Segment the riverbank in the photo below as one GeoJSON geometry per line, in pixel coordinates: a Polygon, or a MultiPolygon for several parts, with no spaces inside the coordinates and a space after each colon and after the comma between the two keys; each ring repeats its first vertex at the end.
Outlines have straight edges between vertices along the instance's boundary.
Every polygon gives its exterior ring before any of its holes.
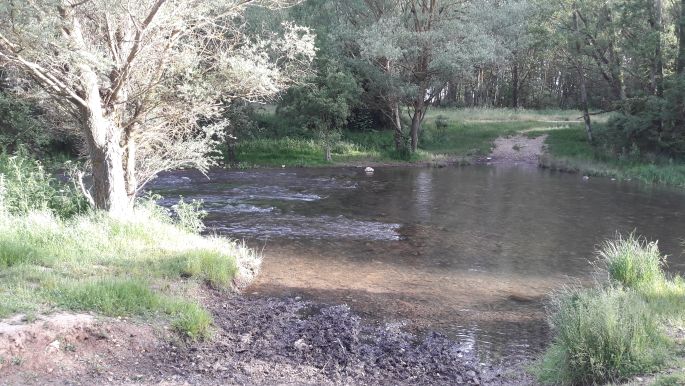
{"type": "Polygon", "coordinates": [[[578,124],[571,117],[578,112],[570,111],[546,111],[495,109],[433,109],[428,112],[421,135],[419,150],[413,154],[398,152],[394,149],[392,131],[377,131],[343,132],[339,140],[332,148],[332,161],[325,161],[324,148],[320,142],[305,131],[298,134],[289,134],[283,137],[275,134],[257,139],[238,140],[235,151],[237,161],[232,165],[241,168],[264,167],[306,167],[329,166],[384,165],[429,165],[468,164],[488,156],[492,149],[493,143],[497,138],[512,136],[527,130],[542,130],[567,127],[578,124]]]}
{"type": "Polygon", "coordinates": [[[540,167],[567,172],[581,173],[582,175],[612,178],[619,180],[633,180],[648,184],[659,184],[685,188],[685,163],[674,162],[670,160],[653,159],[652,162],[637,158],[625,157],[621,159],[607,156],[605,152],[590,145],[582,128],[542,131],[532,131],[527,134],[533,136],[543,134],[548,136],[545,141],[546,151],[540,159],[540,167]]]}
{"type": "Polygon", "coordinates": [[[217,236],[201,236],[203,212],[194,204],[179,202],[169,210],[157,205],[154,196],[139,202],[130,219],[115,219],[80,206],[78,193],[43,171],[38,162],[20,156],[0,157],[0,280],[0,378],[4,384],[160,384],[272,384],[401,383],[424,384],[516,384],[528,377],[521,368],[507,364],[506,369],[481,363],[469,347],[440,335],[413,336],[399,324],[373,325],[363,321],[343,304],[318,304],[295,298],[272,299],[240,296],[238,292],[252,281],[260,267],[261,257],[243,244],[217,236]]]}
{"type": "MultiPolygon", "coordinates": [[[[412,155],[396,152],[393,147],[392,133],[387,131],[345,132],[332,150],[332,161],[325,161],[323,146],[315,139],[299,136],[275,138],[250,139],[239,142],[236,148],[237,161],[232,167],[244,168],[265,167],[375,166],[439,166],[487,163],[497,158],[499,163],[538,163],[540,167],[566,172],[579,173],[586,176],[614,178],[618,180],[633,180],[648,184],[660,184],[685,188],[685,164],[666,160],[654,159],[650,161],[636,157],[622,157],[610,156],[605,150],[588,144],[582,124],[577,120],[581,113],[573,110],[548,111],[497,109],[430,109],[420,139],[420,149],[412,155]],[[519,138],[519,142],[527,142],[520,137],[535,139],[529,143],[536,149],[533,153],[527,143],[522,145],[513,142],[505,157],[492,153],[497,147],[497,142],[519,138]],[[544,146],[539,148],[540,140],[544,146]]],[[[601,130],[609,116],[606,114],[594,117],[596,126],[601,130]]]]}
{"type": "MultiPolygon", "coordinates": [[[[529,384],[533,381],[518,365],[508,364],[507,369],[482,363],[463,346],[438,334],[419,337],[406,332],[398,325],[374,326],[363,322],[344,305],[320,305],[295,298],[277,299],[244,297],[206,289],[200,296],[216,322],[213,337],[202,342],[180,341],[168,332],[133,319],[113,319],[89,316],[61,316],[61,325],[53,320],[13,325],[15,339],[6,361],[0,365],[0,377],[11,384],[48,383],[117,384],[275,384],[475,384],[488,385],[529,384]]],[[[8,324],[0,323],[0,343],[7,339],[8,324]]]]}

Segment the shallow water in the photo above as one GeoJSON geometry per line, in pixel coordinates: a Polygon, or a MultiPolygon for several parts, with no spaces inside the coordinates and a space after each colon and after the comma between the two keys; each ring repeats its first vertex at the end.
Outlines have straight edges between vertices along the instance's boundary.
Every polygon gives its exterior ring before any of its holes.
{"type": "Polygon", "coordinates": [[[151,188],[165,196],[164,204],[174,204],[180,195],[188,199],[203,199],[209,214],[206,222],[212,231],[247,240],[251,246],[263,248],[265,258],[261,275],[249,292],[259,296],[301,296],[324,302],[350,304],[357,313],[378,322],[406,322],[409,328],[438,330],[461,340],[484,356],[496,358],[527,358],[540,351],[549,340],[544,315],[544,301],[550,292],[566,284],[589,284],[594,280],[589,262],[597,244],[619,232],[635,232],[660,241],[661,250],[669,255],[669,270],[683,272],[685,267],[680,241],[685,235],[685,194],[676,190],[598,179],[583,180],[580,176],[524,167],[475,166],[459,168],[379,168],[370,176],[358,168],[279,169],[211,172],[208,179],[196,172],[183,171],[162,175],[151,188]]]}

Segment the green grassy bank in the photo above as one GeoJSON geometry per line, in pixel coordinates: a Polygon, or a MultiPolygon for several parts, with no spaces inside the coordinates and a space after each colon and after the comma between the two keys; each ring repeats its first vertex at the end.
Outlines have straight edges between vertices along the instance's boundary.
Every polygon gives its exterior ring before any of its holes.
{"type": "MultiPolygon", "coordinates": [[[[316,137],[300,129],[287,127],[287,123],[279,121],[272,110],[266,110],[261,113],[261,122],[271,126],[266,135],[256,139],[244,139],[238,142],[236,152],[239,167],[266,167],[294,166],[299,167],[372,164],[437,163],[448,161],[463,163],[470,163],[476,158],[489,154],[493,142],[497,137],[521,134],[532,136],[547,134],[546,146],[548,152],[539,160],[542,167],[587,175],[685,187],[685,163],[633,155],[618,156],[609,152],[599,143],[594,146],[587,142],[583,126],[578,120],[580,113],[574,110],[446,109],[436,108],[428,111],[420,138],[419,150],[415,154],[399,153],[394,150],[392,131],[343,132],[340,138],[332,147],[332,162],[324,161],[324,147],[316,137]]],[[[593,117],[595,130],[601,136],[609,116],[605,114],[593,117]]]]}
{"type": "MultiPolygon", "coordinates": [[[[572,127],[567,129],[547,131],[548,136],[546,141],[547,149],[547,154],[541,158],[540,165],[547,168],[564,171],[577,172],[590,176],[608,177],[623,180],[635,180],[650,184],[662,184],[685,188],[685,163],[655,158],[649,160],[634,156],[621,156],[610,155],[600,147],[593,147],[588,143],[583,127],[572,127]]],[[[600,131],[603,126],[599,125],[600,131]]],[[[537,131],[530,134],[535,135],[537,131]]]]}
{"type": "Polygon", "coordinates": [[[181,203],[172,211],[157,207],[151,199],[140,201],[130,219],[120,220],[87,209],[75,189],[52,178],[39,163],[20,156],[0,155],[0,283],[0,318],[16,314],[35,315],[60,310],[95,313],[108,316],[133,316],[164,321],[181,334],[199,340],[210,335],[211,317],[198,301],[198,293],[205,285],[228,290],[232,288],[234,278],[243,270],[258,266],[259,260],[250,250],[235,242],[217,237],[207,237],[199,235],[201,214],[194,205],[181,203]]]}
{"type": "MultiPolygon", "coordinates": [[[[469,161],[475,157],[489,154],[493,141],[500,136],[512,135],[525,130],[542,130],[576,125],[571,118],[578,113],[573,111],[540,111],[497,109],[431,109],[428,114],[421,134],[419,150],[414,154],[399,153],[394,149],[393,132],[387,131],[343,132],[339,141],[332,147],[332,162],[324,161],[324,147],[317,138],[302,131],[282,127],[271,131],[269,135],[256,139],[246,139],[238,142],[236,149],[236,158],[240,167],[268,166],[323,166],[371,163],[409,163],[438,162],[446,160],[460,160],[469,161]],[[436,120],[441,120],[444,124],[436,124],[436,120]]],[[[270,125],[275,125],[273,116],[269,115],[263,121],[270,125]]],[[[270,110],[263,114],[274,114],[270,110]]]]}
{"type": "Polygon", "coordinates": [[[600,279],[596,287],[587,289],[569,288],[555,295],[551,304],[549,318],[554,334],[553,342],[542,358],[533,369],[540,381],[546,384],[603,384],[609,382],[624,382],[633,380],[637,374],[643,377],[636,382],[644,384],[647,375],[651,383],[664,384],[682,379],[683,346],[681,330],[685,325],[685,282],[680,276],[670,277],[664,273],[665,256],[660,255],[657,244],[631,236],[604,243],[598,252],[596,262],[600,279]]]}

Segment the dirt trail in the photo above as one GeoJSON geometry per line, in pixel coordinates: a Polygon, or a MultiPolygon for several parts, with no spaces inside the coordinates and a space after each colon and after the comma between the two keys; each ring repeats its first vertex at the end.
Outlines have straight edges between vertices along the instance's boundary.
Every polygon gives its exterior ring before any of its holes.
{"type": "Polygon", "coordinates": [[[524,135],[517,135],[515,136],[497,138],[494,143],[494,148],[489,157],[489,162],[499,164],[532,164],[537,165],[539,157],[544,153],[544,141],[548,135],[542,135],[535,138],[530,138],[524,135]]]}

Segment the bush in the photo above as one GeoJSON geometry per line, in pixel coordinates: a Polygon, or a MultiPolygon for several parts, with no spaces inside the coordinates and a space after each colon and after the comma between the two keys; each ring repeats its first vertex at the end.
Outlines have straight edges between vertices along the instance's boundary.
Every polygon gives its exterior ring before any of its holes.
{"type": "Polygon", "coordinates": [[[48,134],[42,122],[36,118],[37,114],[31,105],[6,92],[0,92],[0,150],[13,151],[22,145],[27,146],[34,151],[38,151],[44,148],[50,143],[52,139],[48,134]]]}
{"type": "Polygon", "coordinates": [[[655,281],[664,279],[663,273],[662,269],[665,263],[665,259],[660,253],[658,247],[657,242],[650,242],[636,237],[631,233],[626,239],[619,235],[616,240],[604,242],[597,254],[599,262],[604,265],[609,275],[610,280],[623,286],[630,288],[635,288],[639,286],[653,284],[655,281]]]}
{"type": "Polygon", "coordinates": [[[592,290],[574,290],[558,295],[552,303],[550,321],[555,337],[536,370],[539,379],[545,383],[578,384],[591,384],[622,380],[632,375],[654,370],[664,362],[667,350],[667,341],[658,324],[656,318],[640,295],[633,290],[616,288],[592,290]]]}
{"type": "Polygon", "coordinates": [[[62,217],[69,217],[85,211],[88,207],[86,200],[73,185],[61,183],[52,176],[39,161],[31,159],[24,151],[20,150],[13,155],[0,153],[0,203],[3,209],[11,213],[28,213],[32,211],[44,211],[48,210],[62,217]]]}
{"type": "Polygon", "coordinates": [[[663,97],[650,96],[630,98],[622,104],[620,113],[615,115],[609,122],[610,136],[608,143],[625,152],[634,147],[638,148],[641,153],[649,153],[680,158],[685,156],[685,132],[682,128],[685,123],[685,76],[672,76],[664,80],[665,88],[663,97]]]}
{"type": "Polygon", "coordinates": [[[201,233],[205,228],[203,219],[207,216],[208,212],[202,209],[203,202],[201,201],[194,200],[188,203],[183,200],[181,196],[179,200],[172,208],[176,216],[177,222],[178,225],[189,232],[197,234],[201,233]]]}

